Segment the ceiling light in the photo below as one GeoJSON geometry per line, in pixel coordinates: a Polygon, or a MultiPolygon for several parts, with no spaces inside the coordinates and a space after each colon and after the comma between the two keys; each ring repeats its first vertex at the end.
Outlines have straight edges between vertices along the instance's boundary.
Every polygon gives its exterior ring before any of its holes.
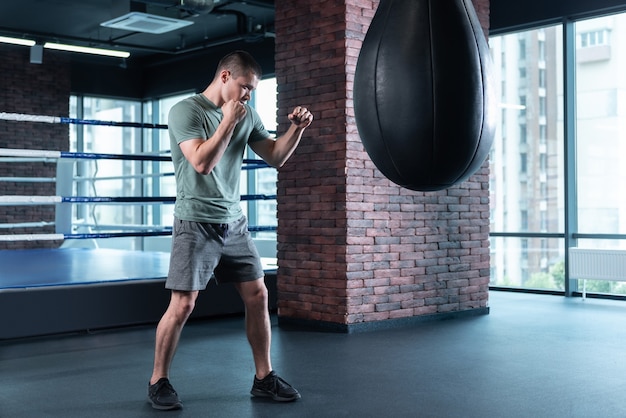
{"type": "Polygon", "coordinates": [[[168,32],[193,24],[193,22],[184,20],[170,18],[138,12],[132,12],[117,18],[101,23],[101,26],[130,31],[157,34],[168,32]]]}
{"type": "Polygon", "coordinates": [[[37,43],[35,41],[26,39],[16,38],[1,36],[0,37],[0,42],[18,45],[29,46],[33,46],[37,43]]]}
{"type": "Polygon", "coordinates": [[[56,43],[47,42],[44,44],[44,48],[58,50],[91,54],[101,55],[114,57],[127,58],[131,55],[129,52],[113,50],[97,48],[77,46],[73,45],[62,44],[56,43]]]}

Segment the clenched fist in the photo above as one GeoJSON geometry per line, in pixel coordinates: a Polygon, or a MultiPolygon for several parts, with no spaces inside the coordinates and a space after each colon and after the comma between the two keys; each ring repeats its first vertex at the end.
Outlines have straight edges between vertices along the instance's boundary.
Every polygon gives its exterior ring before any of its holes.
{"type": "Polygon", "coordinates": [[[288,119],[292,122],[291,123],[299,128],[306,128],[311,124],[313,120],[313,115],[306,107],[298,106],[293,110],[293,112],[288,115],[288,119]]]}
{"type": "Polygon", "coordinates": [[[227,120],[231,120],[235,123],[239,123],[245,116],[247,112],[244,104],[237,100],[230,100],[225,103],[222,107],[223,119],[227,120]]]}

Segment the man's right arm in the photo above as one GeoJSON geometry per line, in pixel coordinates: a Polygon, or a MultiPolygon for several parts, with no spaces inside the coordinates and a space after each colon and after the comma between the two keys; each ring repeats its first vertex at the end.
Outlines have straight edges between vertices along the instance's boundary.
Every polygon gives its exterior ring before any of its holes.
{"type": "Polygon", "coordinates": [[[245,115],[245,108],[238,102],[228,102],[222,107],[223,117],[214,133],[208,139],[196,138],[192,138],[179,143],[179,147],[187,160],[198,173],[205,175],[211,172],[223,155],[232,137],[235,128],[237,124],[245,115]]]}

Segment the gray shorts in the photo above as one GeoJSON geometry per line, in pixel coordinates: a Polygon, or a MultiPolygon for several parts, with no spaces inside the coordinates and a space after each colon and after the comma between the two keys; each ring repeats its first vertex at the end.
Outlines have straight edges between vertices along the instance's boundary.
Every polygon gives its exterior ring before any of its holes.
{"type": "Polygon", "coordinates": [[[215,224],[186,221],[175,218],[173,227],[172,240],[172,246],[168,278],[165,285],[167,289],[187,291],[204,290],[213,276],[218,283],[251,281],[262,278],[264,274],[259,255],[250,235],[246,218],[243,217],[236,221],[228,224],[215,224]]]}

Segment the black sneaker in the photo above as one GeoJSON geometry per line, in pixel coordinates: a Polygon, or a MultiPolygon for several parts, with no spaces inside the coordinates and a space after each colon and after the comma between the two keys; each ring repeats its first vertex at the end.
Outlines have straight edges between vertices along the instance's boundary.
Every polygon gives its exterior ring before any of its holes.
{"type": "Polygon", "coordinates": [[[261,380],[255,376],[253,386],[251,390],[252,395],[260,397],[269,397],[276,401],[285,402],[294,401],[301,398],[301,396],[298,391],[281,378],[273,371],[267,376],[261,380]]]}
{"type": "Polygon", "coordinates": [[[153,408],[160,410],[169,410],[182,408],[182,403],[179,398],[176,391],[174,389],[167,378],[161,378],[154,384],[148,386],[148,396],[153,408]]]}

